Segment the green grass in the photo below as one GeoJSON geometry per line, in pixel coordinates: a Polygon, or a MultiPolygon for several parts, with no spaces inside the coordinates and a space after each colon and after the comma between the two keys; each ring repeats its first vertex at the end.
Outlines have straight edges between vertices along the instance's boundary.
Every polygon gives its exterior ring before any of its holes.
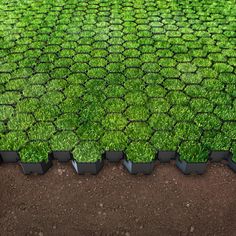
{"type": "Polygon", "coordinates": [[[18,151],[26,144],[28,140],[27,139],[26,133],[23,131],[10,131],[5,135],[1,134],[0,139],[0,150],[5,151],[18,151]]]}
{"type": "Polygon", "coordinates": [[[185,141],[181,143],[178,149],[178,152],[180,156],[180,160],[184,160],[190,162],[207,162],[209,153],[202,145],[193,141],[185,141]]]}
{"type": "Polygon", "coordinates": [[[77,137],[75,133],[71,131],[61,131],[59,132],[58,132],[51,138],[50,143],[51,149],[57,151],[70,151],[76,146],[77,142],[78,142],[77,137]]]}
{"type": "Polygon", "coordinates": [[[152,135],[152,128],[145,122],[130,122],[132,123],[128,124],[125,130],[125,132],[128,138],[132,140],[137,140],[137,141],[141,140],[148,141],[152,135]]]}
{"type": "Polygon", "coordinates": [[[75,148],[72,153],[75,160],[79,162],[96,162],[96,161],[101,159],[102,153],[101,146],[100,148],[96,142],[80,142],[75,148]]]}
{"type": "Polygon", "coordinates": [[[34,141],[34,142],[27,143],[27,145],[20,150],[19,154],[22,162],[26,163],[31,162],[29,163],[46,162],[48,161],[48,154],[50,149],[47,142],[38,141],[34,141]]]}
{"type": "Polygon", "coordinates": [[[130,143],[126,150],[127,160],[131,160],[130,161],[139,163],[140,162],[149,162],[155,159],[155,150],[153,147],[153,146],[146,142],[137,141],[135,142],[130,143]]]}
{"type": "Polygon", "coordinates": [[[108,151],[123,151],[126,147],[128,143],[128,140],[127,136],[124,132],[120,131],[106,131],[104,135],[102,137],[100,141],[103,148],[108,151]]]}
{"type": "Polygon", "coordinates": [[[156,150],[167,151],[177,151],[178,146],[180,142],[180,138],[179,137],[174,135],[173,132],[164,130],[159,130],[155,132],[151,138],[150,142],[154,147],[156,150]]]}
{"type": "Polygon", "coordinates": [[[221,151],[225,151],[230,150],[231,142],[230,135],[226,132],[212,131],[213,130],[209,131],[205,131],[202,136],[201,138],[203,142],[205,147],[209,150],[221,151]]]}
{"type": "Polygon", "coordinates": [[[182,160],[193,162],[206,162],[208,151],[229,150],[233,153],[233,160],[236,160],[235,142],[236,138],[236,69],[235,33],[236,7],[234,0],[217,0],[169,1],[159,0],[138,1],[110,0],[88,1],[60,0],[60,2],[40,0],[36,2],[32,0],[22,1],[2,0],[0,6],[0,150],[19,151],[23,161],[27,162],[47,160],[48,153],[52,151],[72,151],[78,161],[94,161],[100,158],[103,151],[125,151],[128,159],[137,162],[151,161],[159,150],[178,151],[182,160]]]}

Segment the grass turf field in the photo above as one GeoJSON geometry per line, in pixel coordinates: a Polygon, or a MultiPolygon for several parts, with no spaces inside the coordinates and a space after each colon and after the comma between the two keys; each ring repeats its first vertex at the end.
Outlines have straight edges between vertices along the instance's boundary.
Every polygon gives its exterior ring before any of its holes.
{"type": "Polygon", "coordinates": [[[104,0],[34,1],[0,0],[0,151],[18,151],[23,162],[35,162],[46,160],[50,151],[62,150],[71,151],[75,159],[82,161],[93,161],[99,159],[105,150],[123,150],[129,160],[136,162],[146,162],[153,159],[158,150],[166,150],[177,151],[182,159],[192,162],[205,162],[211,150],[229,150],[236,155],[236,5],[234,0],[179,1],[147,0],[104,0]]]}

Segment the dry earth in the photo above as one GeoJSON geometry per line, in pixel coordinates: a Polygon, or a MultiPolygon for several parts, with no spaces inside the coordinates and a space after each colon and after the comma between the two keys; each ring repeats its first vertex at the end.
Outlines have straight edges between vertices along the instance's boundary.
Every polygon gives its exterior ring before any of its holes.
{"type": "Polygon", "coordinates": [[[82,176],[76,174],[69,163],[61,164],[54,162],[54,166],[44,176],[26,176],[21,173],[20,165],[12,164],[1,164],[0,169],[0,236],[15,235],[36,235],[40,236],[53,235],[77,235],[86,236],[99,235],[150,236],[159,235],[163,236],[180,235],[209,235],[230,236],[236,235],[236,174],[222,164],[209,164],[207,173],[201,176],[185,176],[175,167],[174,163],[158,165],[152,175],[146,176],[133,176],[126,171],[121,164],[113,164],[107,163],[97,176],[86,175],[82,176]]]}

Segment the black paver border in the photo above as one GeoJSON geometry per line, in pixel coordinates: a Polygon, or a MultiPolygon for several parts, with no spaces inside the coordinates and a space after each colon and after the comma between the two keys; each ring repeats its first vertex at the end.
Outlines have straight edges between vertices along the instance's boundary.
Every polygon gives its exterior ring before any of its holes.
{"type": "Polygon", "coordinates": [[[160,164],[165,163],[170,163],[171,161],[175,161],[175,165],[185,175],[196,174],[203,175],[207,170],[207,165],[213,162],[221,162],[225,164],[236,173],[236,162],[232,161],[233,154],[229,151],[211,151],[208,158],[207,162],[197,162],[199,163],[188,162],[184,160],[181,160],[179,154],[174,151],[158,151],[153,161],[147,162],[133,162],[127,159],[124,151],[106,151],[101,157],[101,159],[94,162],[79,162],[74,159],[72,153],[68,151],[54,151],[48,154],[48,162],[44,161],[36,163],[28,162],[21,162],[18,152],[10,151],[0,151],[0,164],[5,165],[3,164],[12,163],[19,164],[22,168],[22,172],[27,175],[32,174],[44,174],[51,168],[53,164],[53,160],[57,160],[58,162],[63,163],[71,162],[73,169],[79,174],[91,174],[95,175],[98,174],[105,164],[107,162],[113,163],[117,163],[122,162],[123,167],[131,174],[151,174],[158,163],[160,164]]]}

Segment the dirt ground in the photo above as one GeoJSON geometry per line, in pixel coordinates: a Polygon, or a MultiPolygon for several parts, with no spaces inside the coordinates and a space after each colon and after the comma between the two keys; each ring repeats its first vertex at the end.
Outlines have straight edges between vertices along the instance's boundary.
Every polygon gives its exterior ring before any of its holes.
{"type": "Polygon", "coordinates": [[[61,164],[55,161],[53,167],[44,176],[27,176],[23,175],[19,166],[15,164],[1,164],[0,169],[0,236],[11,235],[36,235],[41,236],[50,235],[77,235],[81,236],[104,235],[145,236],[198,235],[210,235],[231,236],[236,235],[236,174],[222,164],[209,164],[207,173],[201,176],[185,176],[175,167],[174,163],[157,165],[152,175],[146,176],[133,176],[126,171],[121,164],[115,164],[107,163],[97,176],[83,175],[77,175],[71,167],[71,163],[61,164]]]}

